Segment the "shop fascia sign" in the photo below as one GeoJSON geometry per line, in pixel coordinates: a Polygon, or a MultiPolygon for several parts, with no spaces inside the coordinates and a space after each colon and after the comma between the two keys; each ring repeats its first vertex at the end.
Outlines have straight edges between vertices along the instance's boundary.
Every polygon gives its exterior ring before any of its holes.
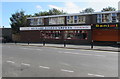
{"type": "Polygon", "coordinates": [[[119,24],[97,24],[93,26],[96,28],[119,28],[119,24]]]}
{"type": "Polygon", "coordinates": [[[91,29],[91,26],[87,25],[85,26],[54,26],[50,27],[52,26],[46,27],[20,27],[21,32],[23,30],[80,30],[87,29],[91,29]]]}

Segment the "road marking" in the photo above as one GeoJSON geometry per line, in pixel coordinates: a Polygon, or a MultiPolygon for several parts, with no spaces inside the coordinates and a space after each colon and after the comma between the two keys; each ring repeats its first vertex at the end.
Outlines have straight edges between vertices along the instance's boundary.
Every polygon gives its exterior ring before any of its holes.
{"type": "Polygon", "coordinates": [[[49,69],[51,68],[49,67],[43,66],[39,66],[40,68],[49,69]]]}
{"type": "Polygon", "coordinates": [[[71,54],[80,54],[80,53],[68,52],[64,52],[62,53],[71,54]]]}
{"type": "Polygon", "coordinates": [[[23,65],[30,66],[30,64],[24,63],[20,63],[23,65]]]}
{"type": "Polygon", "coordinates": [[[74,49],[65,49],[68,50],[76,50],[74,49]]]}
{"type": "Polygon", "coordinates": [[[61,69],[61,71],[73,73],[74,71],[63,69],[61,69]]]}
{"type": "Polygon", "coordinates": [[[104,75],[92,74],[88,73],[88,75],[93,76],[100,77],[104,77],[104,75]]]}
{"type": "Polygon", "coordinates": [[[73,54],[75,53],[69,52],[62,52],[64,53],[73,54]]]}
{"type": "Polygon", "coordinates": [[[29,49],[27,48],[19,48],[22,49],[29,49]]]}
{"type": "Polygon", "coordinates": [[[66,63],[60,63],[60,64],[68,66],[72,66],[66,63]]]}
{"type": "Polygon", "coordinates": [[[27,48],[19,48],[22,49],[32,50],[36,50],[35,49],[27,48]]]}
{"type": "Polygon", "coordinates": [[[35,49],[41,51],[43,49],[35,49]]]}
{"type": "Polygon", "coordinates": [[[84,55],[95,56],[99,56],[106,57],[103,55],[97,55],[91,54],[79,53],[75,53],[69,52],[65,52],[57,51],[60,53],[71,54],[84,55]]]}
{"type": "Polygon", "coordinates": [[[107,51],[93,51],[96,52],[108,53],[112,53],[117,54],[119,52],[115,52],[107,51]]]}
{"type": "Polygon", "coordinates": [[[108,52],[106,53],[118,54],[120,52],[108,52]]]}
{"type": "Polygon", "coordinates": [[[16,62],[10,61],[9,60],[7,61],[6,62],[14,64],[16,62]]]}
{"type": "Polygon", "coordinates": [[[79,50],[82,51],[94,51],[92,50],[79,50]]]}
{"type": "Polygon", "coordinates": [[[105,57],[107,56],[101,55],[93,55],[96,56],[105,57]]]}
{"type": "Polygon", "coordinates": [[[37,49],[25,48],[20,48],[22,49],[33,50],[37,50],[41,51],[41,49],[37,49]]]}
{"type": "Polygon", "coordinates": [[[80,55],[87,55],[91,56],[93,54],[86,54],[80,53],[80,55]]]}

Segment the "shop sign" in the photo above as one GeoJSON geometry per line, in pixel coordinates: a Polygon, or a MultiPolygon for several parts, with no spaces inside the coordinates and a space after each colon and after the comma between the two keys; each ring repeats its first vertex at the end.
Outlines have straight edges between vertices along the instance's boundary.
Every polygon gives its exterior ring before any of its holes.
{"type": "Polygon", "coordinates": [[[101,25],[97,24],[96,27],[118,27],[118,24],[106,25],[107,24],[101,25]]]}
{"type": "Polygon", "coordinates": [[[119,28],[119,24],[96,24],[92,27],[95,28],[111,28],[115,29],[119,28]]]}
{"type": "Polygon", "coordinates": [[[91,29],[91,26],[87,25],[85,26],[59,26],[45,27],[20,27],[20,30],[80,30],[87,29],[91,29]]]}

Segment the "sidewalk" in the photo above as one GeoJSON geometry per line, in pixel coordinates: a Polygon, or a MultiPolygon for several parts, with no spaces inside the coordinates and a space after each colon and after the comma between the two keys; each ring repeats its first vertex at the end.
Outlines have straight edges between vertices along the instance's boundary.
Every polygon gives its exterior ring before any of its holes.
{"type": "MultiPolygon", "coordinates": [[[[119,52],[120,50],[118,51],[119,48],[118,47],[104,46],[93,46],[93,49],[91,49],[91,46],[89,45],[73,45],[67,44],[65,48],[64,45],[65,44],[45,44],[44,48],[45,47],[52,47],[61,48],[74,49],[79,49],[90,50],[95,50],[104,51],[108,51],[119,52]]],[[[15,44],[18,45],[27,46],[32,46],[43,47],[43,44],[41,43],[31,43],[28,45],[28,43],[17,43],[15,44]]],[[[12,44],[12,45],[16,43],[8,43],[6,44],[12,44]]]]}

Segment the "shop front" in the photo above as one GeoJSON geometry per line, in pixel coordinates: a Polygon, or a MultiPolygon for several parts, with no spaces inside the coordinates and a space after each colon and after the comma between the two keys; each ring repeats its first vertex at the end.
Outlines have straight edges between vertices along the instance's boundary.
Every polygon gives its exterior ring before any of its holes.
{"type": "Polygon", "coordinates": [[[67,43],[76,44],[86,43],[90,43],[91,39],[91,26],[87,25],[82,25],[84,26],[50,26],[46,27],[48,26],[44,27],[22,27],[20,28],[21,32],[21,41],[27,42],[26,39],[30,41],[31,42],[42,42],[44,40],[49,43],[63,43],[63,42],[65,39],[67,43]]]}
{"type": "Polygon", "coordinates": [[[92,40],[95,41],[110,41],[108,42],[112,41],[110,42],[116,42],[120,41],[120,24],[118,23],[108,23],[106,24],[93,24],[92,29],[92,40]]]}

